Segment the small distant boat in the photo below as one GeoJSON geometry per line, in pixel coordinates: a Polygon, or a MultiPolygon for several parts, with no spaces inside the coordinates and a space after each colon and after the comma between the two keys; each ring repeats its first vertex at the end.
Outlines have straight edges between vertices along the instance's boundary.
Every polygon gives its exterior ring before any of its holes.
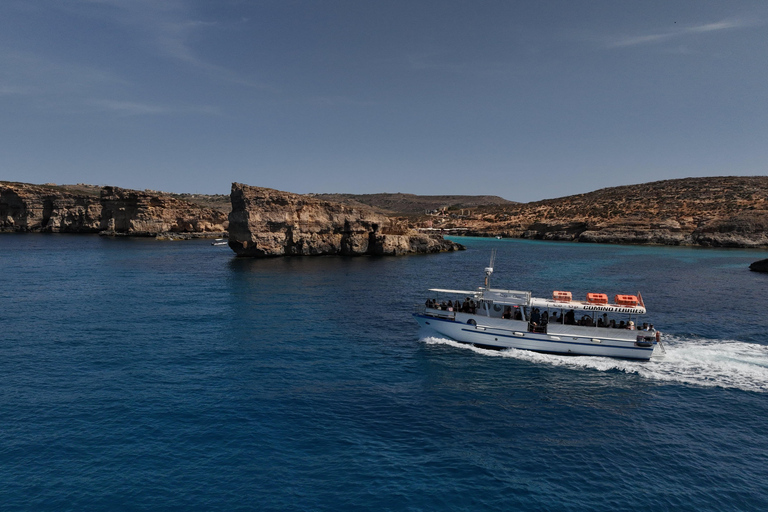
{"type": "Polygon", "coordinates": [[[219,238],[218,239],[214,239],[216,240],[210,245],[217,246],[223,246],[228,245],[228,242],[225,240],[227,239],[219,238]]]}
{"type": "Polygon", "coordinates": [[[473,291],[442,289],[430,289],[431,292],[456,295],[465,299],[447,302],[430,299],[423,305],[419,305],[413,316],[420,325],[458,342],[470,344],[483,348],[503,349],[512,348],[557,354],[599,356],[645,360],[665,353],[660,334],[652,325],[643,324],[643,328],[636,328],[634,320],[647,313],[641,295],[616,295],[613,303],[609,304],[607,295],[600,293],[588,293],[586,301],[573,300],[570,292],[554,291],[551,299],[532,297],[529,291],[494,289],[490,288],[490,278],[493,272],[493,255],[490,266],[485,269],[485,286],[473,291]]]}
{"type": "Polygon", "coordinates": [[[502,239],[502,236],[499,235],[494,238],[498,239],[502,239]]]}

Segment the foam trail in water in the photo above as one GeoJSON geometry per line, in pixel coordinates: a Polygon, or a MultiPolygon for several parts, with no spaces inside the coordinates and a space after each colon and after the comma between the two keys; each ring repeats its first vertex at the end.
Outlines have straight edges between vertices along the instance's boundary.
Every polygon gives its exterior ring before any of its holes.
{"type": "Polygon", "coordinates": [[[562,356],[512,349],[499,351],[482,349],[435,336],[427,336],[420,339],[427,344],[443,344],[471,350],[482,355],[506,357],[576,369],[591,369],[601,371],[615,370],[635,374],[651,380],[675,382],[701,386],[731,388],[757,392],[768,392],[768,346],[731,340],[710,340],[670,338],[665,342],[666,354],[663,358],[654,358],[650,361],[633,361],[591,356],[562,356]]]}

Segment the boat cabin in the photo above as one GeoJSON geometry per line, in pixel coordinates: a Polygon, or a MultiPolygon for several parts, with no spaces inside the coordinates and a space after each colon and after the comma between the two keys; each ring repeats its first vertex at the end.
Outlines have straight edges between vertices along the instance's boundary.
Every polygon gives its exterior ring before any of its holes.
{"type": "MultiPolygon", "coordinates": [[[[608,295],[603,293],[588,293],[585,300],[572,300],[572,292],[554,291],[551,299],[532,297],[531,292],[514,290],[485,289],[481,287],[476,291],[440,289],[429,289],[436,294],[436,299],[429,299],[425,305],[424,312],[435,317],[460,320],[466,315],[469,323],[474,319],[475,324],[481,320],[476,317],[483,317],[521,322],[526,323],[528,332],[547,333],[553,329],[563,331],[559,326],[573,326],[604,329],[642,330],[642,326],[636,324],[636,319],[647,312],[639,295],[616,295],[614,304],[608,303],[608,295]],[[463,297],[456,299],[439,299],[440,295],[445,295],[463,297]]],[[[648,330],[648,324],[644,324],[645,329],[648,330]]]]}

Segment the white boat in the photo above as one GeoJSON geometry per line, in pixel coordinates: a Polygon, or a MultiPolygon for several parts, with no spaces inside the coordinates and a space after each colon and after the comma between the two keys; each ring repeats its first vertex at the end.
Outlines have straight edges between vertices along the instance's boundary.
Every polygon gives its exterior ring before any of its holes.
{"type": "Polygon", "coordinates": [[[511,348],[558,354],[597,356],[645,360],[664,354],[660,333],[649,324],[637,325],[640,316],[647,314],[641,295],[616,295],[613,303],[609,303],[606,294],[589,292],[585,301],[573,300],[571,292],[555,291],[550,299],[533,297],[529,291],[495,289],[490,287],[490,278],[493,272],[493,256],[490,266],[485,269],[485,286],[472,291],[445,289],[429,289],[436,294],[463,297],[455,302],[430,299],[423,305],[418,306],[413,316],[420,325],[450,339],[484,348],[505,349],[511,348]]]}

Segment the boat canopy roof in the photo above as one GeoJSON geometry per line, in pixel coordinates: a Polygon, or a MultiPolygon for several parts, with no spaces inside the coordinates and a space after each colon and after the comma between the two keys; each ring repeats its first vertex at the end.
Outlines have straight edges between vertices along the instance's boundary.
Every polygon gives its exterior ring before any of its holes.
{"type": "Polygon", "coordinates": [[[531,292],[527,291],[493,289],[483,290],[483,298],[487,300],[492,300],[494,303],[512,305],[528,305],[531,299],[531,292]]]}
{"type": "Polygon", "coordinates": [[[532,297],[530,291],[491,289],[489,290],[481,287],[476,290],[462,290],[433,288],[428,290],[433,292],[454,294],[491,301],[496,304],[507,305],[518,305],[542,308],[568,310],[578,310],[594,312],[640,314],[646,314],[646,308],[641,305],[631,306],[616,304],[597,304],[584,301],[558,301],[547,298],[532,297]]]}
{"type": "Polygon", "coordinates": [[[580,301],[556,301],[552,299],[540,298],[532,298],[529,305],[533,307],[555,309],[594,311],[608,313],[612,312],[617,313],[642,314],[646,313],[646,308],[640,305],[632,306],[628,306],[613,304],[597,304],[580,301]]]}
{"type": "Polygon", "coordinates": [[[441,293],[450,293],[463,295],[468,296],[477,296],[480,292],[476,290],[472,291],[461,290],[445,289],[438,289],[434,288],[428,290],[431,291],[441,293]]]}

